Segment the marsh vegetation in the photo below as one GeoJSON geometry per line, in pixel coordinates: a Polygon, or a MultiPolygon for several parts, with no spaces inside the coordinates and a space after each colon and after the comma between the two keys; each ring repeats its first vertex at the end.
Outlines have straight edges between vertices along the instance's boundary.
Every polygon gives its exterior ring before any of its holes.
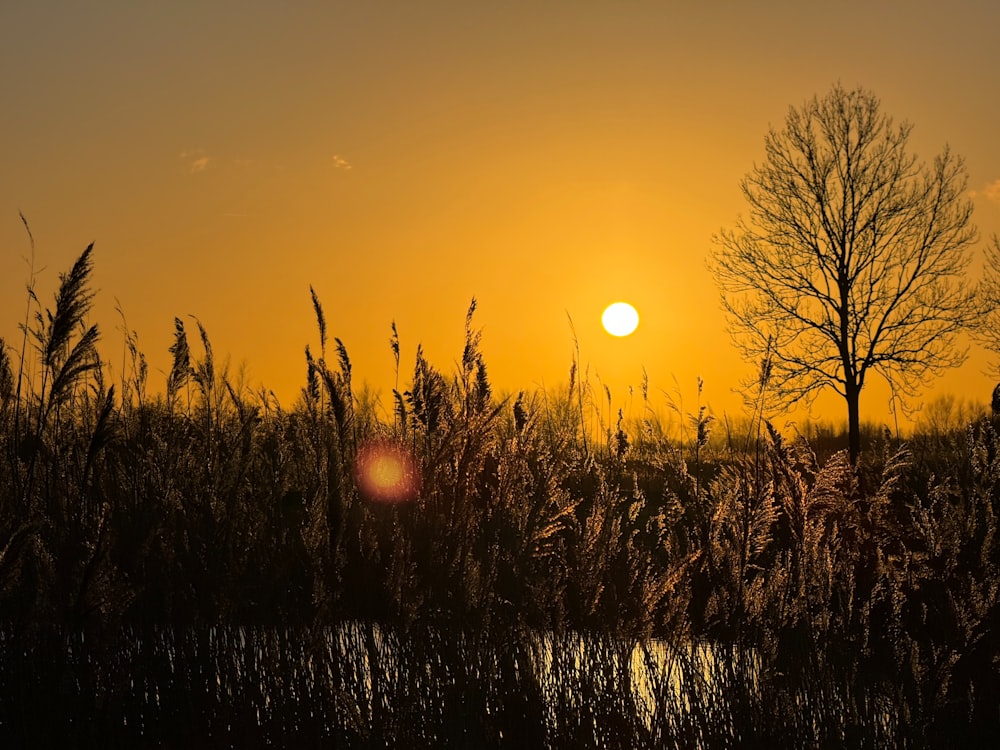
{"type": "MultiPolygon", "coordinates": [[[[904,442],[875,431],[856,461],[775,431],[758,407],[742,429],[720,427],[702,407],[687,415],[686,438],[673,437],[642,387],[644,414],[627,422],[581,379],[577,360],[562,392],[493,393],[471,305],[457,372],[443,372],[418,352],[405,390],[394,391],[386,408],[358,396],[347,349],[329,336],[320,300],[313,294],[319,336],[305,354],[302,396],[291,407],[239,385],[217,364],[207,331],[177,319],[171,372],[161,390],[153,385],[133,334],[125,334],[126,365],[112,383],[97,352],[98,331],[89,322],[91,249],[63,277],[52,308],[42,304],[31,286],[21,340],[0,345],[0,740],[5,746],[690,747],[882,747],[973,746],[1000,727],[1000,537],[1000,438],[990,417],[941,426],[904,442]],[[375,502],[359,492],[354,460],[363,447],[380,441],[406,450],[419,472],[419,490],[403,502],[375,502]]],[[[763,404],[764,376],[747,401],[763,404]]],[[[396,330],[390,344],[401,368],[396,330]]]]}

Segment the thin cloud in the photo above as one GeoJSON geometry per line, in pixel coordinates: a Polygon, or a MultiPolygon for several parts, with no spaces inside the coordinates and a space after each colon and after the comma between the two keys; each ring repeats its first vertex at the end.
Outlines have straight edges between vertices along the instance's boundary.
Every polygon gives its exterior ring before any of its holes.
{"type": "Polygon", "coordinates": [[[190,168],[190,173],[195,173],[203,171],[207,166],[209,162],[209,157],[204,156],[196,159],[191,163],[190,168]]]}
{"type": "Polygon", "coordinates": [[[335,154],[332,158],[332,163],[335,168],[343,170],[348,171],[352,169],[352,165],[348,161],[348,160],[339,154],[335,154]]]}
{"type": "Polygon", "coordinates": [[[181,152],[180,157],[188,162],[188,167],[191,174],[197,173],[205,170],[212,158],[206,155],[202,149],[195,149],[193,150],[186,150],[181,152]]]}
{"type": "Polygon", "coordinates": [[[1000,203],[1000,178],[987,185],[984,190],[984,194],[990,202],[1000,203]]]}
{"type": "Polygon", "coordinates": [[[1000,178],[988,184],[981,190],[969,190],[969,196],[974,199],[982,196],[991,202],[1000,204],[1000,178]]]}

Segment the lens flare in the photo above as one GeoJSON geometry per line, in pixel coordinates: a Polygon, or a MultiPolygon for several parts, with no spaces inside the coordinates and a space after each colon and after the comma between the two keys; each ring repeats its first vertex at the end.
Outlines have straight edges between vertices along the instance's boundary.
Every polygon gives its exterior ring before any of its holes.
{"type": "Polygon", "coordinates": [[[357,453],[354,463],[354,474],[357,486],[362,496],[371,501],[385,503],[400,503],[414,500],[419,493],[421,485],[419,470],[411,454],[402,446],[392,441],[381,440],[364,445],[357,453]]]}

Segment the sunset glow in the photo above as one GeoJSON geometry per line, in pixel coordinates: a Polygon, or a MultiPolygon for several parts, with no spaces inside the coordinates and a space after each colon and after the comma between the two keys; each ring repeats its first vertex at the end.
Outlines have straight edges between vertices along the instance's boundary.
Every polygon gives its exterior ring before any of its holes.
{"type": "MultiPolygon", "coordinates": [[[[367,384],[387,402],[394,385],[406,388],[417,345],[447,374],[461,353],[462,315],[474,296],[492,383],[498,391],[562,387],[578,342],[582,371],[599,372],[619,408],[646,372],[656,395],[677,385],[690,399],[700,376],[713,413],[743,414],[739,383],[755,369],[731,345],[715,285],[705,266],[714,235],[747,209],[738,182],[762,156],[764,135],[794,106],[839,81],[871,87],[898,121],[912,121],[917,155],[929,159],[947,142],[965,158],[980,235],[1000,231],[1000,155],[995,136],[1000,100],[986,95],[997,79],[993,32],[1000,22],[1000,8],[919,2],[901,19],[897,8],[875,4],[736,4],[722,12],[711,4],[514,4],[359,5],[313,4],[292,10],[252,3],[233,14],[217,3],[192,5],[190,14],[142,6],[95,8],[66,4],[15,3],[0,25],[0,78],[3,82],[5,159],[0,191],[0,337],[17,341],[33,249],[17,212],[22,210],[34,235],[35,290],[49,300],[62,270],[93,240],[98,289],[92,314],[102,330],[101,352],[122,369],[122,327],[135,332],[149,367],[149,391],[164,390],[174,316],[196,315],[233,372],[243,368],[248,387],[269,389],[287,407],[301,394],[303,346],[318,344],[308,292],[311,284],[327,306],[329,330],[350,352],[356,385],[367,384]],[[623,350],[598,321],[609,289],[623,289],[642,315],[641,336],[623,350]],[[400,378],[386,342],[393,321],[399,330],[400,378]],[[853,42],[817,50],[815,29],[853,42]]],[[[949,392],[987,401],[995,379],[987,355],[973,344],[967,364],[930,382],[926,398],[949,392]]],[[[889,385],[874,377],[866,386],[865,420],[893,422],[889,385]]],[[[814,417],[842,420],[840,398],[827,391],[812,406],[814,417]]]]}

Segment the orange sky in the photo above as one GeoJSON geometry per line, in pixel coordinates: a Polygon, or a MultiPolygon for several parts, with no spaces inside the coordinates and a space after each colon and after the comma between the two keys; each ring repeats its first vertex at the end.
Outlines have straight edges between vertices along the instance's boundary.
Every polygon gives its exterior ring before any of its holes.
{"type": "MultiPolygon", "coordinates": [[[[647,369],[656,403],[678,388],[693,411],[699,374],[714,412],[741,413],[734,387],[753,369],[731,348],[706,260],[712,236],[744,210],[738,181],[762,155],[768,125],[781,126],[787,110],[839,82],[874,90],[887,113],[916,124],[910,148],[929,161],[946,143],[965,158],[982,236],[1000,231],[1000,55],[995,47],[1000,5],[983,1],[681,3],[269,2],[135,3],[9,2],[0,9],[0,335],[14,341],[24,309],[29,244],[17,213],[23,210],[35,235],[40,298],[50,305],[59,277],[89,242],[95,241],[96,320],[102,325],[105,355],[120,366],[119,301],[151,364],[151,388],[162,390],[175,316],[198,315],[217,349],[290,406],[304,381],[303,347],[319,345],[308,290],[312,283],[325,306],[331,335],[345,341],[359,381],[391,388],[390,323],[396,320],[408,369],[418,341],[436,366],[451,373],[461,353],[464,313],[475,295],[487,364],[497,391],[565,384],[573,352],[571,315],[593,384],[606,383],[619,407],[647,369]],[[615,340],[600,330],[600,311],[618,298],[633,302],[643,319],[636,335],[615,340]]],[[[986,355],[973,347],[968,363],[928,389],[986,401],[992,386],[986,355]]],[[[863,419],[889,423],[888,397],[875,380],[862,399],[863,419]]],[[[816,414],[841,420],[836,397],[818,402],[816,414]]]]}

